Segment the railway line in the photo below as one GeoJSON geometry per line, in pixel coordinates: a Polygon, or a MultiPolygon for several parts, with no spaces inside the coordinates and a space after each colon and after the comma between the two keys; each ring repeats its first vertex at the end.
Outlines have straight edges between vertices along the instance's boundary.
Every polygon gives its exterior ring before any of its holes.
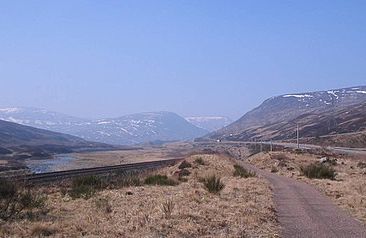
{"type": "Polygon", "coordinates": [[[126,174],[135,172],[139,172],[156,169],[173,165],[183,159],[172,159],[168,160],[163,160],[147,162],[142,162],[138,163],[117,165],[109,166],[88,168],[62,171],[33,174],[5,177],[10,180],[19,182],[23,182],[27,184],[42,184],[61,181],[77,177],[96,175],[99,176],[104,176],[115,173],[126,174]]]}

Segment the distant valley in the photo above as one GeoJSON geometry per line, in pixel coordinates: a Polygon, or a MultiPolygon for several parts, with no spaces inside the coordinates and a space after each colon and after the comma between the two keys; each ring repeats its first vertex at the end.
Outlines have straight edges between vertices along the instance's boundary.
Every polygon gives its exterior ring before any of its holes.
{"type": "Polygon", "coordinates": [[[204,116],[200,117],[196,116],[198,117],[186,117],[185,119],[189,122],[198,127],[206,130],[212,132],[220,129],[228,125],[233,122],[230,118],[221,116],[204,116]]]}

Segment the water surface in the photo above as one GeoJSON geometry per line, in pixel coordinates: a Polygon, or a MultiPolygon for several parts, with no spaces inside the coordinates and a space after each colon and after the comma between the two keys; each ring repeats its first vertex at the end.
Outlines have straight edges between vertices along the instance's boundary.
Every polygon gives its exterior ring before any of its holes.
{"type": "Polygon", "coordinates": [[[26,164],[29,169],[34,173],[41,173],[58,171],[59,168],[71,162],[76,158],[71,154],[58,154],[60,155],[55,155],[52,159],[38,160],[30,160],[26,161],[26,164]]]}

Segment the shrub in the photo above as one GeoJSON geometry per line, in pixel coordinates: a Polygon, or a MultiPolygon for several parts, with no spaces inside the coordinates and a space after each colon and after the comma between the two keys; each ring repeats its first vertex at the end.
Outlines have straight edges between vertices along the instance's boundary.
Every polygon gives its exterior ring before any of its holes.
{"type": "Polygon", "coordinates": [[[27,212],[27,213],[31,218],[34,209],[43,209],[45,206],[45,202],[47,198],[46,196],[37,193],[29,189],[25,189],[24,187],[18,185],[18,186],[11,182],[4,179],[0,179],[0,219],[5,220],[9,220],[20,216],[23,212],[27,212]]]}
{"type": "Polygon", "coordinates": [[[76,178],[72,181],[72,186],[71,190],[68,194],[73,198],[81,198],[88,199],[91,197],[99,190],[103,187],[102,181],[99,177],[93,176],[88,176],[84,177],[80,177],[76,178]]]}
{"type": "Polygon", "coordinates": [[[256,176],[255,172],[249,171],[247,170],[243,167],[239,165],[235,164],[234,167],[235,170],[233,175],[236,176],[242,177],[243,178],[254,177],[256,176]]]}
{"type": "Polygon", "coordinates": [[[195,158],[195,163],[199,165],[205,165],[205,161],[200,157],[196,159],[195,158]]]}
{"type": "Polygon", "coordinates": [[[164,202],[162,205],[162,210],[166,219],[170,219],[174,208],[175,206],[172,200],[171,200],[164,202]]]}
{"type": "Polygon", "coordinates": [[[222,183],[221,178],[217,177],[214,175],[204,179],[203,181],[204,185],[206,188],[210,193],[214,193],[216,194],[220,192],[220,191],[226,186],[222,183]]]}
{"type": "Polygon", "coordinates": [[[306,166],[303,166],[300,168],[302,173],[307,177],[313,179],[311,178],[326,179],[331,179],[331,180],[335,179],[336,174],[334,169],[329,166],[322,164],[316,163],[311,164],[306,166]]]}
{"type": "Polygon", "coordinates": [[[190,163],[185,160],[179,165],[179,167],[177,168],[182,169],[191,168],[192,167],[191,163],[190,163]]]}
{"type": "Polygon", "coordinates": [[[145,179],[144,183],[148,185],[153,185],[170,186],[174,186],[178,184],[177,182],[169,178],[165,175],[151,175],[145,179]]]}

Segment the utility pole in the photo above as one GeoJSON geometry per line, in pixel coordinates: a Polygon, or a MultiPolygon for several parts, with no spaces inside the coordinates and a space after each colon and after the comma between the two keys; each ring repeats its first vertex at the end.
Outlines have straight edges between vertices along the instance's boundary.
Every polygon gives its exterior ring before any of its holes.
{"type": "Polygon", "coordinates": [[[271,139],[270,144],[270,150],[272,153],[273,149],[273,144],[271,139]]]}
{"type": "Polygon", "coordinates": [[[260,152],[264,151],[263,150],[262,140],[260,143],[260,152]]]}
{"type": "Polygon", "coordinates": [[[299,126],[297,122],[297,148],[299,149],[300,148],[299,139],[299,126]]]}

